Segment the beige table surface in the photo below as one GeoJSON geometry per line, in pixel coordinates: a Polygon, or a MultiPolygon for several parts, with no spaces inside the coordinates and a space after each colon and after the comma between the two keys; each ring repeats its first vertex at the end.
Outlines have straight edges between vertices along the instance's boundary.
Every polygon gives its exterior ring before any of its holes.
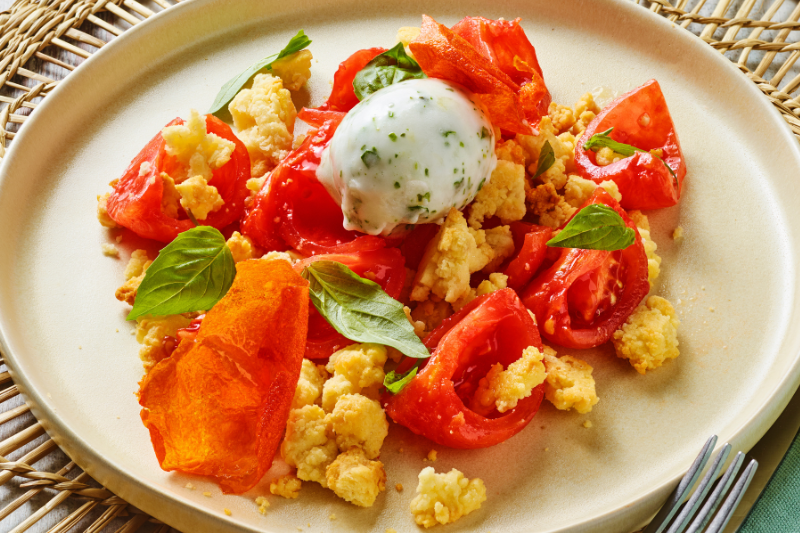
{"type": "MultiPolygon", "coordinates": [[[[729,525],[726,529],[726,533],[734,533],[767,483],[791,444],[793,438],[800,428],[800,393],[798,391],[774,425],[747,455],[758,460],[760,465],[754,479],[729,525]]],[[[34,533],[46,532],[59,520],[78,507],[79,503],[67,500],[60,508],[50,513],[50,517],[40,521],[27,531],[34,533]]],[[[22,507],[0,523],[0,531],[9,531],[22,521],[46,501],[37,498],[22,507]]],[[[21,478],[15,478],[11,482],[0,488],[0,508],[22,494],[25,490],[17,488],[21,478]]],[[[53,471],[61,467],[66,459],[64,455],[59,452],[36,464],[40,470],[53,471]],[[51,468],[48,462],[52,462],[55,468],[51,468]]],[[[0,430],[0,440],[7,438],[20,428],[30,424],[22,416],[18,424],[5,424],[0,430]]],[[[14,0],[0,0],[0,11],[9,8],[14,0]]],[[[21,403],[21,398],[15,398],[15,402],[6,402],[9,409],[21,403]]],[[[115,531],[119,526],[115,522],[103,531],[115,531]]],[[[792,9],[797,2],[788,2],[785,8],[792,9]]],[[[40,441],[36,440],[31,445],[40,441]]]]}

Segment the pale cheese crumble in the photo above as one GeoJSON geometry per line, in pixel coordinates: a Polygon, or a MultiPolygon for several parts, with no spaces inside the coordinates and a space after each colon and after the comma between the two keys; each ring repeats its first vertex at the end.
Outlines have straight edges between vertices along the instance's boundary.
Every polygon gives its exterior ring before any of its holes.
{"type": "Polygon", "coordinates": [[[226,243],[232,254],[233,258],[236,263],[247,260],[253,259],[262,256],[260,251],[249,237],[242,235],[239,231],[234,231],[226,243]]]}
{"type": "Polygon", "coordinates": [[[208,182],[212,177],[213,170],[219,169],[229,161],[235,148],[234,143],[207,131],[205,118],[199,114],[196,110],[192,109],[189,117],[184,124],[165,127],[161,132],[165,142],[166,152],[177,159],[183,167],[179,173],[171,176],[175,183],[179,184],[192,176],[200,176],[208,182]]]}
{"type": "Polygon", "coordinates": [[[411,301],[426,301],[431,294],[450,303],[454,302],[469,292],[470,274],[486,268],[490,272],[515,250],[509,226],[500,226],[487,230],[477,230],[468,227],[463,214],[456,209],[452,209],[437,234],[428,245],[420,264],[411,293],[411,301]]]}
{"type": "Polygon", "coordinates": [[[454,522],[463,516],[480,508],[481,504],[486,500],[486,489],[482,480],[478,478],[470,480],[465,477],[463,473],[454,468],[448,473],[436,474],[433,467],[426,467],[419,473],[419,483],[416,490],[418,495],[411,501],[410,508],[416,523],[427,528],[431,527],[437,524],[446,524],[454,522]]]}
{"type": "Polygon", "coordinates": [[[308,405],[319,403],[322,393],[322,389],[328,374],[324,366],[315,364],[311,361],[303,358],[300,376],[298,382],[292,404],[292,409],[298,409],[308,405]]]}
{"type": "Polygon", "coordinates": [[[228,107],[238,132],[239,137],[247,148],[251,161],[251,173],[254,178],[263,176],[288,154],[292,146],[296,110],[289,91],[283,87],[281,78],[267,74],[257,74],[254,79],[251,88],[241,90],[234,98],[228,107]]]}
{"type": "Polygon", "coordinates": [[[164,338],[168,336],[175,337],[178,329],[186,328],[190,325],[191,319],[183,315],[169,315],[156,317],[145,316],[137,318],[136,340],[141,346],[139,354],[146,370],[148,370],[167,355],[164,344],[164,338]]]}
{"type": "Polygon", "coordinates": [[[516,407],[520,400],[530,396],[534,388],[543,383],[545,379],[545,368],[542,362],[543,355],[535,346],[530,346],[523,351],[521,356],[504,370],[502,363],[496,363],[480,381],[473,400],[477,405],[478,412],[490,412],[496,408],[498,412],[503,413],[516,407]]]}
{"type": "Polygon", "coordinates": [[[299,495],[302,485],[301,480],[295,475],[290,473],[273,480],[270,483],[270,494],[277,495],[289,499],[296,499],[299,495]]]}
{"type": "Polygon", "coordinates": [[[323,487],[327,487],[326,469],[334,460],[339,452],[333,436],[333,432],[330,420],[323,409],[316,405],[307,405],[299,409],[295,409],[290,412],[286,428],[286,433],[281,448],[281,454],[286,463],[297,468],[297,478],[306,481],[314,481],[320,483],[323,487]]]}
{"type": "Polygon", "coordinates": [[[119,226],[109,215],[107,209],[107,202],[110,196],[110,193],[105,193],[102,195],[98,195],[97,198],[98,205],[97,206],[97,218],[101,225],[111,229],[118,228],[119,226]]]}
{"type": "Polygon", "coordinates": [[[338,399],[330,416],[337,446],[342,453],[353,447],[360,447],[367,458],[374,459],[378,457],[384,440],[388,434],[389,425],[383,409],[378,401],[367,398],[359,394],[345,394],[338,399]]]}
{"type": "Polygon", "coordinates": [[[599,400],[596,394],[595,382],[592,376],[593,368],[583,360],[567,355],[559,357],[552,348],[545,346],[544,351],[544,361],[546,369],[545,396],[557,409],[562,410],[574,409],[579,413],[584,414],[590,412],[593,406],[597,404],[599,400]]]}
{"type": "Polygon", "coordinates": [[[216,187],[208,184],[207,180],[203,177],[198,175],[187,179],[175,186],[180,195],[180,204],[185,210],[190,211],[197,220],[205,220],[211,212],[215,212],[222,208],[224,202],[216,187]]]}
{"type": "Polygon", "coordinates": [[[258,510],[261,515],[265,515],[267,510],[270,505],[266,497],[262,496],[258,496],[255,500],[256,505],[258,506],[258,510]]]}
{"type": "Polygon", "coordinates": [[[338,351],[330,356],[326,369],[333,376],[324,383],[322,395],[322,407],[327,412],[332,412],[339,398],[347,394],[361,394],[377,400],[379,387],[382,386],[385,375],[383,367],[388,357],[386,347],[381,345],[365,343],[351,345],[338,351]]]}
{"type": "Polygon", "coordinates": [[[311,74],[310,70],[313,57],[311,51],[306,49],[294,53],[277,61],[273,62],[270,68],[271,73],[281,78],[284,87],[291,91],[297,91],[304,86],[310,78],[311,74]]]}
{"type": "Polygon", "coordinates": [[[119,258],[119,250],[115,244],[105,243],[100,246],[104,255],[110,257],[119,258]]]}
{"type": "Polygon", "coordinates": [[[676,358],[679,354],[677,332],[679,322],[672,304],[665,299],[657,296],[649,296],[644,304],[640,304],[619,330],[614,333],[612,340],[618,356],[629,360],[632,366],[641,374],[662,366],[666,360],[676,358]]]}
{"type": "Polygon", "coordinates": [[[637,210],[635,210],[628,213],[633,222],[636,224],[644,246],[648,261],[648,279],[651,288],[660,273],[661,257],[656,254],[657,245],[651,237],[649,221],[647,216],[637,210]]]}
{"type": "Polygon", "coordinates": [[[354,447],[339,455],[327,468],[327,485],[338,496],[360,507],[372,507],[379,493],[385,491],[386,475],[382,462],[369,459],[361,448],[354,447]]]}
{"type": "Polygon", "coordinates": [[[469,226],[479,230],[485,219],[497,215],[503,224],[520,220],[526,215],[525,196],[525,169],[523,165],[499,159],[488,183],[477,193],[469,211],[469,226]]]}
{"type": "Polygon", "coordinates": [[[622,199],[617,184],[610,180],[603,181],[598,186],[594,181],[582,178],[572,174],[568,179],[564,189],[564,200],[573,207],[580,208],[594,192],[597,187],[603,188],[613,198],[619,203],[622,199]]]}
{"type": "Polygon", "coordinates": [[[148,258],[147,252],[142,249],[136,249],[133,253],[125,269],[124,274],[126,282],[116,290],[115,296],[119,301],[123,301],[132,306],[134,303],[138,288],[144,278],[146,270],[153,263],[148,258]]]}

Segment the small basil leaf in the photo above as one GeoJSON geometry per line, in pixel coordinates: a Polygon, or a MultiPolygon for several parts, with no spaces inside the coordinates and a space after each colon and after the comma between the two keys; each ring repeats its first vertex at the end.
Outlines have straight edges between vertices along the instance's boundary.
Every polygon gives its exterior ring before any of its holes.
{"type": "Polygon", "coordinates": [[[546,141],[541,149],[538,161],[537,169],[534,176],[534,179],[538,177],[549,169],[555,162],[555,157],[553,149],[548,140],[546,141]]]}
{"type": "Polygon", "coordinates": [[[310,298],[315,307],[339,333],[351,340],[364,343],[376,343],[393,347],[407,356],[415,358],[427,358],[431,355],[414,332],[413,327],[405,315],[402,304],[385,293],[377,283],[360,277],[343,264],[333,261],[317,261],[312,263],[303,270],[302,276],[310,282],[310,298]]]}
{"type": "Polygon", "coordinates": [[[305,35],[303,30],[300,30],[289,42],[286,47],[276,54],[273,54],[261,60],[247,68],[247,69],[224,84],[217,95],[208,113],[210,113],[218,116],[235,96],[250,80],[255,74],[264,69],[269,67],[276,61],[306,48],[312,41],[305,35]]]}
{"type": "Polygon", "coordinates": [[[223,236],[217,229],[207,226],[198,226],[180,234],[160,252],[158,256],[148,269],[138,289],[134,305],[126,319],[132,320],[144,315],[162,316],[200,310],[208,310],[226,294],[232,284],[235,274],[235,262],[223,236]]]}
{"type": "MultiPolygon", "coordinates": [[[[620,154],[626,157],[632,156],[635,152],[645,152],[645,150],[626,144],[615,141],[609,136],[613,129],[613,127],[605,131],[598,134],[594,134],[584,145],[584,149],[596,152],[602,148],[607,147],[620,154]]],[[[677,187],[678,179],[672,168],[660,157],[651,153],[655,157],[663,163],[673,178],[677,187]]]]}
{"type": "Polygon", "coordinates": [[[626,226],[625,222],[615,210],[602,204],[590,204],[577,213],[561,232],[546,243],[549,246],[554,247],[614,251],[626,248],[635,242],[636,234],[634,230],[626,226]]]}
{"type": "Polygon", "coordinates": [[[406,372],[402,374],[398,374],[393,370],[385,375],[384,386],[390,393],[395,394],[399,393],[416,375],[418,371],[420,360],[417,360],[416,364],[406,372]]]}
{"type": "Polygon", "coordinates": [[[353,82],[354,91],[358,99],[362,100],[371,94],[381,89],[408,79],[421,79],[427,77],[417,62],[406,53],[402,43],[398,43],[395,47],[375,57],[360,71],[356,75],[353,82]]]}

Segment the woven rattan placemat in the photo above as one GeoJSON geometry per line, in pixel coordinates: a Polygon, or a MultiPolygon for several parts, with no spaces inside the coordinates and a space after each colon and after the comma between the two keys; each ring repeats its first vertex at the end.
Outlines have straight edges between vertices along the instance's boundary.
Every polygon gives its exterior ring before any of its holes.
{"type": "MultiPolygon", "coordinates": [[[[0,357],[0,531],[12,533],[27,531],[62,533],[69,531],[132,533],[136,531],[164,533],[172,529],[128,504],[92,480],[57,447],[30,413],[0,357]]],[[[56,85],[93,53],[134,25],[175,4],[176,0],[18,0],[0,15],[0,160],[29,116],[56,85]]],[[[633,0],[696,34],[735,63],[780,111],[796,136],[800,139],[800,44],[797,39],[800,28],[800,4],[795,0],[679,0],[673,3],[666,0],[633,0]]],[[[0,0],[0,9],[8,5],[10,0],[0,0]]]]}

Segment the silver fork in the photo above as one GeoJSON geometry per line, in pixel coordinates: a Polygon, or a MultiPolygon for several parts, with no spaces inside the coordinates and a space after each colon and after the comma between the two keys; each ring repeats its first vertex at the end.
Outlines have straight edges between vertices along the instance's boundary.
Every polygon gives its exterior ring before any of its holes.
{"type": "Polygon", "coordinates": [[[690,468],[654,519],[642,533],[701,533],[719,533],[723,531],[741,500],[754,475],[758,465],[757,460],[751,460],[740,477],[734,482],[736,475],[742,467],[745,458],[742,452],[738,453],[714,487],[714,482],[731,451],[731,445],[726,443],[688,501],[682,504],[691,491],[710,458],[718,438],[714,434],[706,443],[690,468]]]}

